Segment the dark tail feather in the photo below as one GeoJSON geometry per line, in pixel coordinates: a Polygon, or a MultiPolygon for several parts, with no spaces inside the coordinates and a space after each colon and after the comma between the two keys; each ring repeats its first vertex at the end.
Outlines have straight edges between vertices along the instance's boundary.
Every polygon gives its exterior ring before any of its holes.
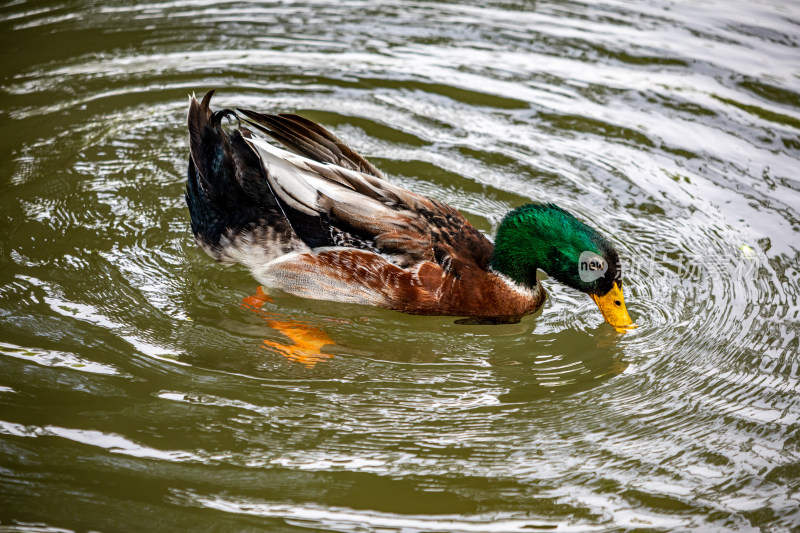
{"type": "Polygon", "coordinates": [[[275,224],[275,217],[283,217],[262,173],[260,160],[244,140],[238,130],[227,132],[222,126],[222,119],[227,116],[236,116],[233,110],[225,109],[212,112],[210,103],[214,90],[208,92],[200,102],[193,96],[190,101],[188,117],[188,127],[190,135],[190,156],[186,194],[186,199],[192,219],[192,230],[196,237],[213,249],[219,242],[221,236],[225,231],[238,232],[251,225],[260,223],[275,224]]]}
{"type": "MultiPolygon", "coordinates": [[[[212,116],[209,104],[215,90],[211,90],[203,97],[202,102],[198,102],[194,95],[191,96],[188,118],[188,126],[190,134],[190,147],[192,159],[196,166],[202,159],[202,152],[204,132],[210,121],[212,116]]],[[[204,180],[207,178],[200,173],[204,180]]]]}

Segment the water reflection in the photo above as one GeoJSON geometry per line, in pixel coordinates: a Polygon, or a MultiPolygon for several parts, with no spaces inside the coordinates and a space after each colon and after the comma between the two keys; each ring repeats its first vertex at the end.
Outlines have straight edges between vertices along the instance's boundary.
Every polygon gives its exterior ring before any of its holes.
{"type": "Polygon", "coordinates": [[[567,329],[543,335],[535,334],[536,320],[541,311],[517,324],[471,325],[446,317],[415,317],[329,302],[320,304],[278,294],[279,305],[259,287],[255,295],[244,298],[242,309],[258,314],[269,330],[250,329],[249,334],[270,334],[272,338],[263,341],[264,353],[249,349],[256,363],[274,377],[276,368],[281,366],[274,356],[279,355],[310,370],[335,356],[396,363],[454,365],[463,368],[491,368],[493,376],[509,389],[498,398],[504,402],[519,402],[555,394],[569,394],[590,388],[624,371],[629,365],[623,359],[625,342],[622,335],[605,324],[589,329],[567,329]],[[315,311],[311,317],[298,314],[297,303],[315,311]]]}

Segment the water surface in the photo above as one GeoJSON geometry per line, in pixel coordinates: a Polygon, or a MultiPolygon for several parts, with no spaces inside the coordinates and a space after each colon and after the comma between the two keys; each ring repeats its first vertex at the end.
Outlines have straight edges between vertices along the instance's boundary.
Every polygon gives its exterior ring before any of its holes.
{"type": "Polygon", "coordinates": [[[778,1],[428,2],[173,2],[9,2],[0,8],[0,97],[0,527],[4,530],[221,530],[397,532],[729,529],[782,531],[800,524],[800,305],[800,5],[778,1]],[[215,104],[300,113],[335,131],[397,183],[458,207],[478,229],[492,235],[506,211],[532,200],[556,202],[606,232],[617,243],[626,262],[626,302],[640,328],[621,337],[605,324],[589,297],[544,279],[551,296],[541,312],[515,325],[488,327],[277,295],[259,314],[239,305],[257,289],[248,272],[215,264],[192,242],[183,195],[188,147],[187,94],[219,88],[215,104]],[[268,325],[268,316],[290,317],[318,328],[335,341],[316,364],[302,364],[263,344],[288,341],[268,325]]]}

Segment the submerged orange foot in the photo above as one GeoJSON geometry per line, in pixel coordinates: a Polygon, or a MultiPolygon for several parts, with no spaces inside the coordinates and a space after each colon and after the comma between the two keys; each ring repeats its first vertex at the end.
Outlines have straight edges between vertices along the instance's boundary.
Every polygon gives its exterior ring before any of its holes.
{"type": "Polygon", "coordinates": [[[271,297],[264,293],[262,287],[258,285],[255,295],[250,296],[243,298],[242,302],[242,306],[250,308],[256,311],[260,309],[266,303],[273,301],[271,297]]]}
{"type": "Polygon", "coordinates": [[[299,321],[289,319],[278,314],[265,312],[262,308],[266,303],[274,301],[259,286],[255,295],[243,298],[242,307],[247,308],[262,315],[270,327],[280,332],[291,340],[293,344],[287,345],[267,340],[263,340],[263,345],[274,349],[290,360],[302,364],[308,368],[312,368],[319,362],[333,357],[332,355],[320,353],[320,349],[327,344],[335,344],[333,340],[322,330],[299,321]]]}
{"type": "Polygon", "coordinates": [[[269,326],[279,331],[291,340],[294,344],[286,345],[266,340],[262,344],[277,350],[288,359],[302,364],[308,368],[312,368],[319,362],[334,356],[319,351],[323,346],[335,343],[323,330],[295,321],[276,321],[272,320],[268,322],[269,326]]]}

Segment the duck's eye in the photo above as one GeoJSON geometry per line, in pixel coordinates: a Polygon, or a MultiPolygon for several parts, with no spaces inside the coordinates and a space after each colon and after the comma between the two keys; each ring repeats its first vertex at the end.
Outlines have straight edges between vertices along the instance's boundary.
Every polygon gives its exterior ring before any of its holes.
{"type": "Polygon", "coordinates": [[[615,300],[615,302],[614,302],[616,306],[621,306],[621,301],[619,300],[615,300]]]}

